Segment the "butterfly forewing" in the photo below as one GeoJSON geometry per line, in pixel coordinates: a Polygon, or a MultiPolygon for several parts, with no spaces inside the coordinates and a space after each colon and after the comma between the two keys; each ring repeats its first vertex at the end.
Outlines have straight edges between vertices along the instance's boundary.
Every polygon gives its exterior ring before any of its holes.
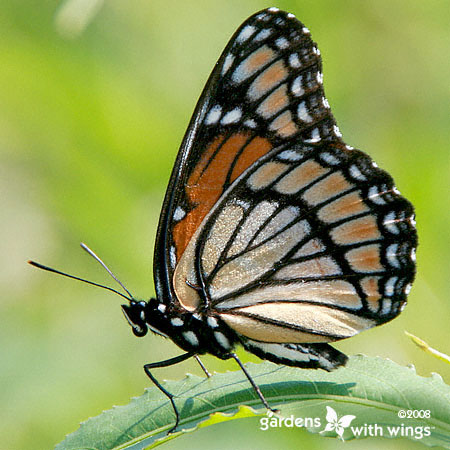
{"type": "Polygon", "coordinates": [[[234,34],[215,67],[200,99],[179,152],[166,196],[159,226],[155,255],[155,274],[157,289],[162,298],[173,299],[172,280],[174,269],[203,220],[228,187],[250,166],[277,146],[293,141],[316,142],[323,140],[340,140],[340,135],[323,92],[320,54],[307,29],[292,15],[282,11],[265,10],[249,18],[234,34]]]}

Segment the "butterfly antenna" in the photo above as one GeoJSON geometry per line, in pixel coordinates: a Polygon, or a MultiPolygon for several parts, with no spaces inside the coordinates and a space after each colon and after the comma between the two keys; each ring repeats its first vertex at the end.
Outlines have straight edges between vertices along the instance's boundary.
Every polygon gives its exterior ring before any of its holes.
{"type": "Polygon", "coordinates": [[[110,287],[103,285],[72,275],[63,272],[30,260],[29,259],[28,263],[33,266],[38,268],[44,270],[64,276],[73,279],[92,285],[111,291],[130,301],[132,300],[132,296],[129,298],[120,292],[110,287]]]}
{"type": "Polygon", "coordinates": [[[128,295],[129,296],[129,300],[134,298],[124,285],[122,283],[112,272],[100,258],[85,244],[84,243],[80,243],[81,247],[91,256],[99,263],[102,265],[102,266],[109,274],[122,288],[128,295]]]}

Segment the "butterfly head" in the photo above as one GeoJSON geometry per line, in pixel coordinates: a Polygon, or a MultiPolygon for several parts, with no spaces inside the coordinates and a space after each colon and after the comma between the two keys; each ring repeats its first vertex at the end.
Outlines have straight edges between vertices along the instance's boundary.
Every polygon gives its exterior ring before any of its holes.
{"type": "Polygon", "coordinates": [[[132,328],[133,332],[137,337],[141,337],[146,335],[148,330],[146,323],[146,314],[147,302],[131,300],[128,305],[125,304],[121,305],[122,311],[127,321],[132,328]]]}
{"type": "Polygon", "coordinates": [[[164,325],[167,321],[165,316],[166,306],[153,297],[147,302],[130,299],[130,303],[121,305],[122,311],[127,321],[132,328],[134,335],[138,337],[141,337],[146,335],[149,329],[156,334],[166,337],[166,333],[163,331],[164,325]]]}

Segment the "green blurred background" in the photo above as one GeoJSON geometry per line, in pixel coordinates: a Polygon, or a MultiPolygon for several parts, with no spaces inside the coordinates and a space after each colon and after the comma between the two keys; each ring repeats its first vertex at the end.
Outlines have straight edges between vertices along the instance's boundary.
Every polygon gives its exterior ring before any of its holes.
{"type": "MultiPolygon", "coordinates": [[[[231,34],[247,16],[272,4],[256,0],[203,1],[121,0],[18,1],[3,0],[0,10],[0,203],[1,218],[0,303],[0,447],[7,449],[49,449],[78,427],[79,422],[141,394],[149,383],[141,365],[180,353],[174,345],[156,336],[136,339],[121,315],[118,296],[36,270],[26,265],[28,258],[110,285],[108,275],[77,246],[80,241],[86,242],[110,265],[136,297],[147,298],[154,294],[151,268],[154,239],[160,207],[176,152],[197,99],[210,72],[231,34]]],[[[348,144],[364,150],[395,177],[398,187],[416,206],[419,235],[418,276],[405,312],[389,325],[372,330],[336,346],[345,352],[384,356],[402,364],[414,364],[423,377],[439,371],[449,383],[450,367],[418,350],[402,332],[408,330],[449,354],[449,189],[449,34],[450,12],[448,1],[396,0],[314,0],[308,1],[280,1],[275,5],[293,13],[309,27],[323,54],[326,94],[348,144]]],[[[249,419],[208,428],[168,443],[165,449],[206,449],[283,448],[336,449],[341,442],[297,430],[259,431],[257,420],[249,419]]],[[[346,449],[414,449],[422,447],[418,442],[381,440],[350,441],[346,449]]],[[[201,374],[192,361],[159,371],[160,378],[181,379],[186,372],[201,374]]],[[[236,370],[235,365],[206,357],[207,366],[216,371],[236,370]]]]}

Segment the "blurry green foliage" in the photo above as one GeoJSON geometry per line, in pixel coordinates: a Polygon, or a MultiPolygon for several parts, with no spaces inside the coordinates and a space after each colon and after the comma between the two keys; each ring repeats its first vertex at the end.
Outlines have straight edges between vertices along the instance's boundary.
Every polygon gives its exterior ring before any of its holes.
{"type": "MultiPolygon", "coordinates": [[[[86,241],[102,256],[136,296],[146,298],[154,293],[151,271],[153,243],[160,208],[171,167],[194,105],[214,64],[235,28],[250,14],[269,5],[259,0],[205,1],[70,0],[26,1],[3,0],[0,10],[0,229],[1,233],[0,368],[0,435],[3,448],[50,448],[85,419],[141,393],[149,383],[142,370],[142,364],[178,354],[174,345],[157,337],[135,339],[119,313],[119,299],[101,291],[33,270],[24,263],[31,258],[101,282],[106,280],[105,273],[79,250],[78,241],[86,241]]],[[[292,12],[309,27],[323,54],[326,93],[347,143],[366,151],[395,177],[398,187],[416,206],[420,245],[418,253],[418,276],[405,311],[394,322],[338,344],[341,351],[388,357],[401,364],[414,363],[422,376],[437,370],[449,383],[450,368],[420,351],[403,334],[404,328],[448,354],[450,305],[448,268],[450,207],[448,201],[449,155],[449,9],[446,0],[380,0],[376,2],[319,0],[285,1],[275,5],[292,12]]],[[[247,448],[257,442],[260,449],[277,447],[334,449],[341,443],[295,430],[260,432],[253,419],[207,428],[178,442],[169,443],[166,448],[209,448],[212,437],[221,449],[247,448]]],[[[199,373],[196,366],[188,362],[159,372],[161,378],[179,379],[187,372],[199,373]]],[[[206,357],[207,366],[220,372],[230,368],[230,364],[206,357]]],[[[348,448],[379,448],[380,440],[348,443],[348,448]]],[[[383,448],[419,448],[420,444],[383,441],[383,448]]],[[[242,353],[245,360],[258,360],[242,353]]]]}

